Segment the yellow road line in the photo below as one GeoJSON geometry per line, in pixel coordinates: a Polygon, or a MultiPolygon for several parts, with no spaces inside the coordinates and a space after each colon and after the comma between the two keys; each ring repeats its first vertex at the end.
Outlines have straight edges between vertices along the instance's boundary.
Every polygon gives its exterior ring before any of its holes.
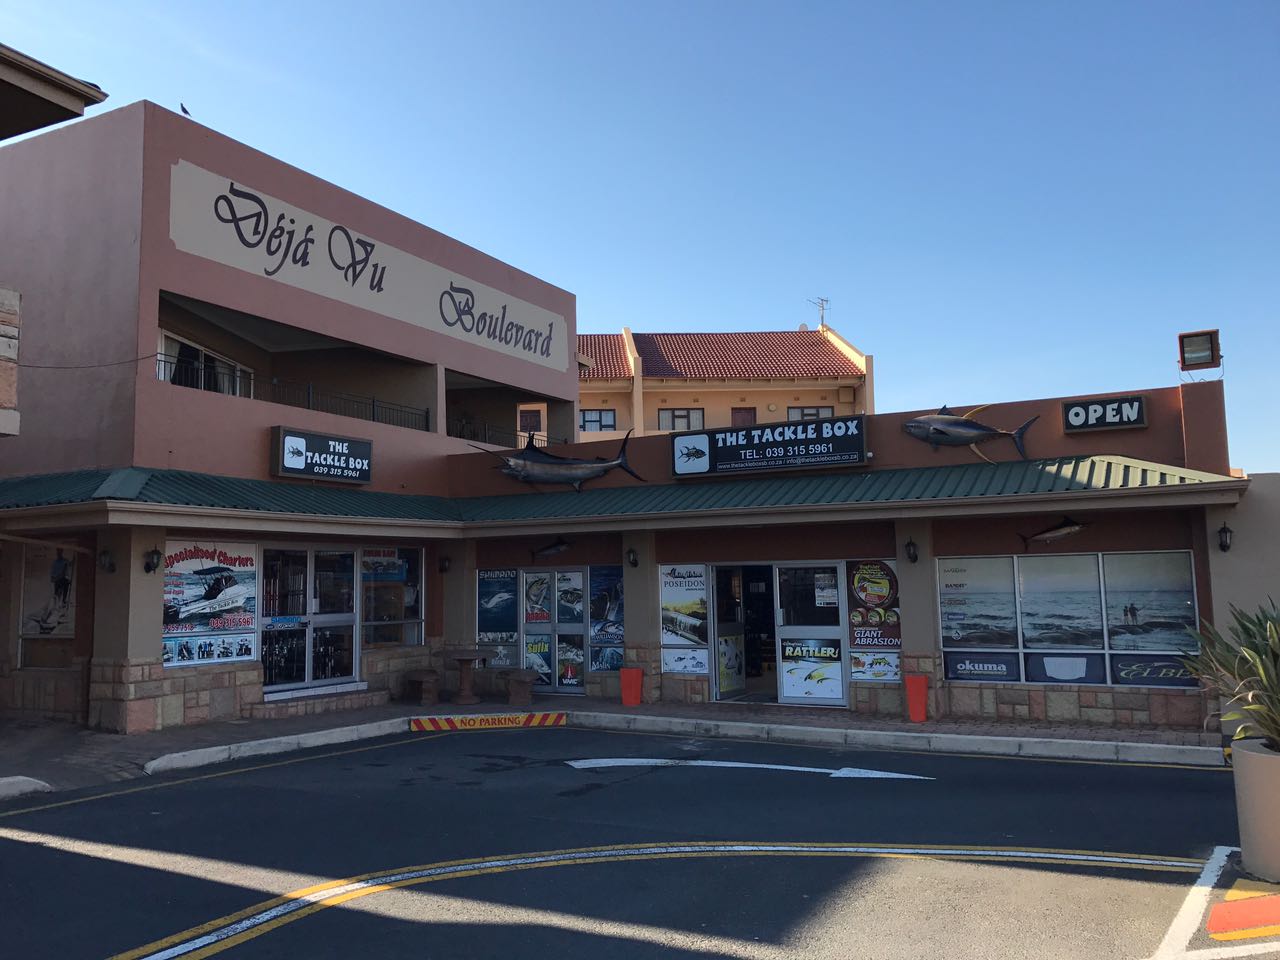
{"type": "Polygon", "coordinates": [[[319,911],[380,892],[444,880],[562,866],[668,859],[687,859],[732,856],[835,857],[902,859],[935,859],[971,862],[1028,863],[1171,872],[1198,872],[1204,862],[1185,858],[1055,850],[1041,848],[785,842],[722,842],[700,841],[687,843],[614,845],[546,851],[505,857],[472,858],[445,861],[356,876],[298,890],[117,955],[109,960],[167,960],[178,957],[201,960],[319,911]]]}

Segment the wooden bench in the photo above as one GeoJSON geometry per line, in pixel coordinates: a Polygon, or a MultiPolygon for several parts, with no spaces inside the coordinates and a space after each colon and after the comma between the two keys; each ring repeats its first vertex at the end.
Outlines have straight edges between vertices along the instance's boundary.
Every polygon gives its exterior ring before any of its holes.
{"type": "Polygon", "coordinates": [[[539,675],[537,671],[522,669],[512,669],[501,671],[500,676],[506,679],[508,692],[508,702],[510,706],[527,707],[532,706],[532,688],[539,675]]]}
{"type": "Polygon", "coordinates": [[[403,678],[402,699],[407,700],[417,699],[422,706],[435,706],[439,701],[439,692],[440,676],[439,671],[432,669],[420,669],[406,672],[403,678]]]}

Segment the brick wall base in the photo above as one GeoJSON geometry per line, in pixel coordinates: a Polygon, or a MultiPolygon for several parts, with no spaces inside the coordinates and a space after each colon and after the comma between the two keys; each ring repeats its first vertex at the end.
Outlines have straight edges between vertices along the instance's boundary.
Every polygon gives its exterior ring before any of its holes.
{"type": "Polygon", "coordinates": [[[76,659],[72,666],[59,668],[23,668],[12,670],[0,677],[0,711],[19,717],[38,719],[50,719],[78,723],[85,722],[87,709],[86,688],[88,673],[88,660],[76,659]]]}
{"type": "Polygon", "coordinates": [[[411,671],[439,667],[438,655],[433,662],[433,651],[429,645],[414,646],[377,646],[362,648],[360,678],[367,683],[369,691],[386,691],[390,698],[398,700],[403,696],[405,674],[411,671]]]}
{"type": "Polygon", "coordinates": [[[176,726],[248,716],[250,705],[262,702],[262,668],[258,661],[245,661],[188,667],[165,668],[159,659],[117,661],[95,658],[90,662],[88,726],[98,729],[123,733],[143,732],[176,726]]]}
{"type": "Polygon", "coordinates": [[[1217,721],[1210,716],[1217,709],[1217,701],[1201,689],[1122,689],[1075,685],[1039,685],[1032,687],[1022,685],[971,683],[957,684],[944,684],[942,699],[948,717],[1012,721],[1025,720],[1046,722],[1081,723],[1123,727],[1197,729],[1216,729],[1217,721]]]}
{"type": "Polygon", "coordinates": [[[705,703],[711,699],[709,676],[690,676],[675,674],[663,674],[661,678],[661,697],[664,702],[685,703],[705,703]]]}

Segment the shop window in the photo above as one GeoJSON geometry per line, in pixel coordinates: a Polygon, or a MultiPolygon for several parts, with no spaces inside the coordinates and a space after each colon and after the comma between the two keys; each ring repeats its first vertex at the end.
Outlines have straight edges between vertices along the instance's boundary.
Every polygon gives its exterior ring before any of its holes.
{"type": "Polygon", "coordinates": [[[157,379],[177,385],[224,394],[252,398],[254,394],[254,375],[253,370],[195,344],[164,333],[161,339],[161,349],[157,356],[157,379]]]}
{"type": "Polygon", "coordinates": [[[1191,554],[1187,551],[955,558],[938,559],[939,611],[947,679],[1053,683],[1194,687],[1198,684],[1179,659],[1199,649],[1188,629],[1198,624],[1191,554]]]}
{"type": "Polygon", "coordinates": [[[361,555],[362,616],[362,640],[365,645],[418,645],[422,643],[422,551],[415,548],[388,548],[366,548],[361,555]]]}
{"type": "Polygon", "coordinates": [[[658,426],[660,430],[677,432],[702,429],[704,424],[704,410],[700,408],[672,408],[658,410],[658,426]]]}
{"type": "Polygon", "coordinates": [[[796,421],[813,420],[824,418],[830,418],[834,416],[834,408],[830,406],[810,406],[806,407],[788,407],[788,421],[796,421]]]}
{"type": "Polygon", "coordinates": [[[580,413],[580,421],[579,428],[581,432],[611,431],[616,429],[616,417],[614,409],[582,409],[580,413]]]}

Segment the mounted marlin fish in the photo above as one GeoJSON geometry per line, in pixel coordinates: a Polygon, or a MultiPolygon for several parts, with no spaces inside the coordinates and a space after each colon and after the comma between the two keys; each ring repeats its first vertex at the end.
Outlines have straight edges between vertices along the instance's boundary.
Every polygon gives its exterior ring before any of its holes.
{"type": "Polygon", "coordinates": [[[580,494],[583,482],[600,477],[617,467],[644,483],[643,479],[628,466],[626,450],[631,431],[623,438],[617,458],[610,460],[599,458],[589,460],[556,456],[534,446],[532,433],[524,447],[518,454],[501,454],[476,446],[503,461],[502,472],[518,480],[532,484],[545,483],[569,484],[580,494]]]}
{"type": "Polygon", "coordinates": [[[991,404],[975,407],[963,416],[954,415],[945,405],[935,414],[918,417],[904,423],[903,430],[915,438],[931,444],[935,449],[939,446],[969,446],[974,453],[989,463],[995,463],[978,449],[978,445],[1002,436],[1010,436],[1023,460],[1028,459],[1023,444],[1024,435],[1039,416],[1034,416],[1013,432],[998,429],[978,422],[971,418],[991,404]]]}

